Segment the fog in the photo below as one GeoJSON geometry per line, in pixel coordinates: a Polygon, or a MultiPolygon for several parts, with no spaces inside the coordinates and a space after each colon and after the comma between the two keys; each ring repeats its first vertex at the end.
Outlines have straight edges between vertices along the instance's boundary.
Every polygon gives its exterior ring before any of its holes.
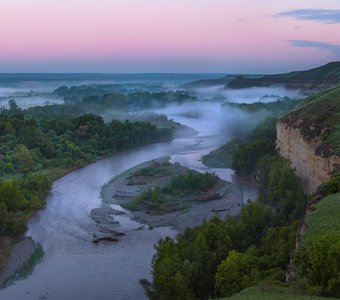
{"type": "MultiPolygon", "coordinates": [[[[226,89],[222,86],[214,86],[212,87],[196,88],[190,89],[191,93],[197,97],[197,101],[186,102],[182,104],[170,104],[163,108],[157,108],[146,110],[146,112],[153,112],[166,115],[173,120],[194,128],[202,134],[211,135],[218,135],[227,140],[231,137],[248,132],[256,126],[260,120],[268,116],[269,112],[263,111],[250,114],[235,108],[225,107],[221,109],[221,104],[226,102],[241,103],[268,102],[275,101],[284,97],[298,99],[302,97],[298,90],[289,90],[279,86],[264,88],[230,89],[226,89]]],[[[15,99],[18,105],[23,108],[40,105],[63,104],[63,99],[50,95],[53,90],[63,85],[70,87],[85,84],[119,84],[128,88],[137,84],[142,84],[140,88],[148,89],[157,86],[162,90],[167,91],[171,90],[175,91],[186,82],[195,79],[201,79],[209,75],[203,74],[118,74],[57,74],[33,75],[31,79],[28,74],[15,78],[4,78],[4,74],[0,76],[0,107],[7,107],[9,99],[15,99]]],[[[107,111],[101,115],[107,120],[120,114],[116,111],[107,111]]],[[[131,111],[130,115],[124,113],[122,117],[133,118],[142,112],[131,111]]]]}
{"type": "Polygon", "coordinates": [[[195,103],[187,103],[179,105],[170,105],[162,109],[152,110],[155,112],[167,115],[169,118],[193,128],[204,135],[223,135],[227,140],[232,136],[239,134],[243,134],[249,131],[256,126],[257,123],[267,115],[263,112],[255,117],[250,118],[250,114],[237,109],[229,109],[222,108],[220,103],[214,102],[197,102],[195,103]]]}
{"type": "Polygon", "coordinates": [[[181,104],[171,104],[164,108],[151,110],[154,112],[167,115],[171,119],[191,127],[204,134],[211,135],[219,135],[223,139],[229,140],[232,137],[244,134],[251,131],[262,120],[270,115],[270,112],[265,110],[249,113],[239,109],[221,105],[226,102],[239,103],[247,103],[262,102],[266,103],[278,100],[287,97],[294,99],[300,99],[302,96],[298,90],[289,90],[282,87],[254,88],[233,90],[224,88],[223,86],[214,86],[216,87],[200,88],[194,90],[198,98],[198,102],[188,102],[181,104]]]}
{"type": "Polygon", "coordinates": [[[225,89],[224,86],[212,86],[214,87],[199,88],[193,89],[199,97],[203,99],[208,100],[225,101],[237,103],[269,102],[275,101],[279,99],[284,97],[288,97],[294,99],[299,99],[303,97],[299,90],[295,90],[287,89],[281,86],[263,87],[259,87],[240,89],[225,89]]]}

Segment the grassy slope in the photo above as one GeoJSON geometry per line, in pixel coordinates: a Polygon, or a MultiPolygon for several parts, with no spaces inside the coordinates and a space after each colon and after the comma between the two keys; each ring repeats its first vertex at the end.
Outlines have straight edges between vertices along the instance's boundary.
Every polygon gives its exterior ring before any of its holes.
{"type": "Polygon", "coordinates": [[[313,300],[334,299],[332,298],[327,298],[297,294],[289,288],[285,288],[272,286],[269,288],[264,289],[261,287],[254,287],[248,288],[233,296],[232,297],[223,299],[224,300],[281,300],[279,299],[286,300],[313,300]]]}
{"type": "Polygon", "coordinates": [[[305,222],[308,226],[308,230],[306,232],[303,236],[303,239],[306,240],[320,235],[325,234],[330,231],[335,231],[340,232],[340,193],[326,197],[314,206],[317,209],[307,217],[305,222]]]}

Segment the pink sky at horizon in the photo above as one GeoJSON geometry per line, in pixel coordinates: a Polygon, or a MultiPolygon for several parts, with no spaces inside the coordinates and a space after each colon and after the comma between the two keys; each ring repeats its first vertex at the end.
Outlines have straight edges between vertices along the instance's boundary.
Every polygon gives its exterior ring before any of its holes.
{"type": "Polygon", "coordinates": [[[229,1],[221,0],[114,0],[47,0],[3,0],[0,5],[0,72],[189,72],[276,72],[313,67],[331,61],[340,60],[340,22],[319,22],[313,19],[304,20],[286,16],[276,17],[278,13],[301,9],[318,9],[339,10],[340,1],[330,0],[303,0],[297,1],[240,0],[233,4],[229,1]],[[327,45],[319,47],[307,45],[298,48],[290,40],[319,42],[327,45]]]}

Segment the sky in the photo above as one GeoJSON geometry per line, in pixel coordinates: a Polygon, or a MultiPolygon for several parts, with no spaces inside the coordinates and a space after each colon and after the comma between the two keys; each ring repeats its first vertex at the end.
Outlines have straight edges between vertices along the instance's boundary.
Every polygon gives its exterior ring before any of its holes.
{"type": "Polygon", "coordinates": [[[307,69],[340,59],[340,0],[239,0],[235,1],[227,0],[0,0],[0,72],[107,72],[111,73],[146,72],[268,73],[272,73],[307,69]]]}

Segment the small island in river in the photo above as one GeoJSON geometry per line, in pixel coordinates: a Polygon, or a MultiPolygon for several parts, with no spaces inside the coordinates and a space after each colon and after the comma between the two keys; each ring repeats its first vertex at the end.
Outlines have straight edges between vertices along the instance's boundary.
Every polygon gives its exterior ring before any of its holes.
{"type": "Polygon", "coordinates": [[[102,194],[104,205],[117,204],[130,211],[134,219],[151,227],[160,227],[169,226],[178,231],[182,231],[187,227],[193,227],[201,224],[215,215],[217,215],[223,218],[229,215],[235,215],[239,213],[243,202],[241,190],[231,183],[222,180],[214,174],[206,173],[203,174],[184,167],[177,163],[170,163],[168,157],[155,160],[149,161],[137,166],[116,177],[103,187],[102,194]]]}

